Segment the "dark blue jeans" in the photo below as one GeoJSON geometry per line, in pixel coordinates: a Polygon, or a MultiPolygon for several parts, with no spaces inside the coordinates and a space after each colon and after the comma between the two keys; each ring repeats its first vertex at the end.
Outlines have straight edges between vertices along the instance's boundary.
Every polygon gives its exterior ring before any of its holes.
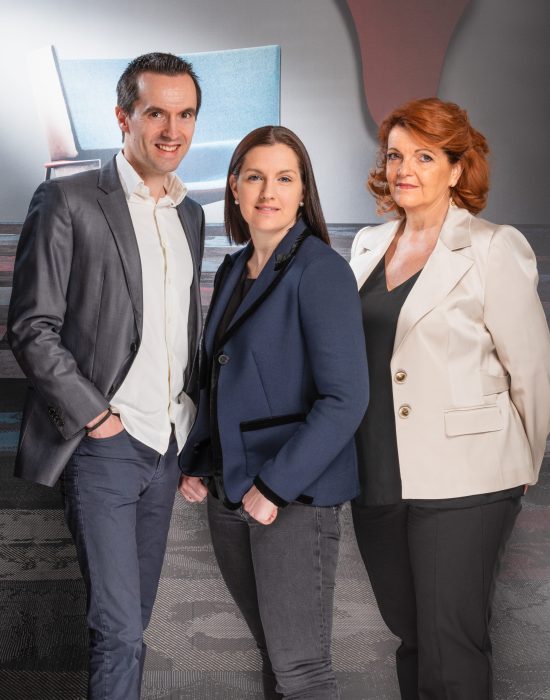
{"type": "Polygon", "coordinates": [[[270,700],[277,698],[297,700],[334,700],[340,697],[331,662],[331,636],[335,577],[340,536],[339,507],[316,507],[293,503],[280,510],[273,525],[263,526],[239,510],[228,510],[216,497],[208,495],[208,513],[213,547],[223,577],[253,635],[261,654],[264,680],[264,696],[270,700]]]}
{"type": "Polygon", "coordinates": [[[112,437],[99,439],[85,437],[66,466],[63,479],[65,517],[75,543],[79,563],[87,590],[87,621],[90,635],[88,700],[138,700],[145,653],[142,634],[150,619],[159,581],[172,509],[180,473],[178,466],[176,440],[172,437],[167,453],[162,456],[124,431],[112,437]]]}

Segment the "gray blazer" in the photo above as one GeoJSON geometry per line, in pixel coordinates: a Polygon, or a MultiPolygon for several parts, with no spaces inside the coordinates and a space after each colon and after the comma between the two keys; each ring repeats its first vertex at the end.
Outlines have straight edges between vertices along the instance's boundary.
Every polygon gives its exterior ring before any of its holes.
{"type": "MultiPolygon", "coordinates": [[[[84,433],[84,426],[105,409],[127,375],[140,345],[143,318],[142,281],[140,257],[129,211],[115,163],[113,159],[101,169],[42,183],[34,194],[22,231],[15,260],[13,288],[8,317],[8,341],[30,384],[24,410],[15,468],[16,476],[47,485],[55,484],[84,433]]],[[[201,330],[200,267],[204,244],[204,216],[201,206],[186,197],[177,209],[190,247],[194,268],[188,327],[190,361],[184,379],[184,392],[196,398],[196,373],[192,364],[201,330]]]]}

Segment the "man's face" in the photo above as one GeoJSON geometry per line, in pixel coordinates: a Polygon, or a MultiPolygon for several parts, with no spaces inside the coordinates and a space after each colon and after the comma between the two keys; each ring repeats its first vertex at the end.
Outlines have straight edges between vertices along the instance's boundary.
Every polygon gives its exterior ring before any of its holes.
{"type": "Polygon", "coordinates": [[[124,144],[123,149],[125,157],[148,186],[164,181],[166,174],[175,170],[189,149],[195,128],[197,99],[195,86],[191,77],[186,74],[174,76],[145,72],[138,77],[139,96],[133,107],[133,111],[130,116],[117,106],[115,111],[119,125],[124,135],[124,144]]]}

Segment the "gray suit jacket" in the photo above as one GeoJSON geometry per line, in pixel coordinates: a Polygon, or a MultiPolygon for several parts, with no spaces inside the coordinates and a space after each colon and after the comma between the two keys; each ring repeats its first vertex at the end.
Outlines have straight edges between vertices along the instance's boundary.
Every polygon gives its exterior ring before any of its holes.
{"type": "MultiPolygon", "coordinates": [[[[16,476],[47,485],[54,485],[84,433],[84,426],[106,408],[128,372],[140,345],[143,309],[141,263],[130,214],[113,159],[100,170],[42,183],[32,199],[17,249],[12,294],[8,316],[8,339],[15,356],[30,382],[22,423],[15,469],[16,476]]],[[[201,206],[186,197],[177,209],[190,247],[194,268],[188,327],[190,361],[184,379],[184,391],[195,399],[196,380],[193,361],[201,330],[200,269],[204,243],[204,216],[201,206]]]]}

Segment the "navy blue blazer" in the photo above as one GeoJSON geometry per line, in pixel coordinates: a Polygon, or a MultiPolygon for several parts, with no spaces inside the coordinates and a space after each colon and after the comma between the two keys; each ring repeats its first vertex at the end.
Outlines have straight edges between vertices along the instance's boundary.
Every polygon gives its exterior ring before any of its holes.
{"type": "Polygon", "coordinates": [[[366,410],[368,399],[368,372],[359,298],[354,276],[345,260],[317,237],[308,234],[301,219],[284,237],[239,307],[215,348],[215,332],[252,251],[251,244],[225,259],[216,276],[212,300],[201,343],[201,386],[196,420],[179,460],[183,473],[198,476],[215,476],[217,470],[222,473],[226,501],[237,505],[253,484],[279,506],[295,500],[322,506],[339,504],[358,495],[359,489],[354,433],[366,410]]]}

